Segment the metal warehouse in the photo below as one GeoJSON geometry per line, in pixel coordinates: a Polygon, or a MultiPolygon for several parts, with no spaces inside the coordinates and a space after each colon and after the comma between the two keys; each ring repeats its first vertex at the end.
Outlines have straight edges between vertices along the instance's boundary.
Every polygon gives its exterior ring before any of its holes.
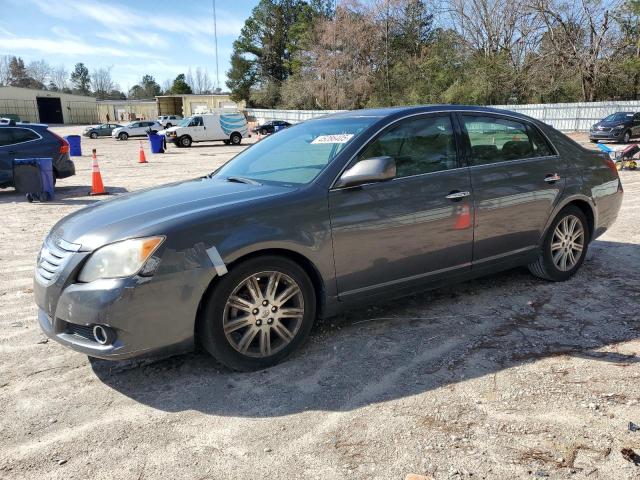
{"type": "Polygon", "coordinates": [[[9,115],[16,116],[23,121],[53,124],[81,124],[94,123],[98,121],[97,102],[93,97],[83,96],[51,91],[30,89],[9,86],[0,88],[0,117],[9,115]]]}

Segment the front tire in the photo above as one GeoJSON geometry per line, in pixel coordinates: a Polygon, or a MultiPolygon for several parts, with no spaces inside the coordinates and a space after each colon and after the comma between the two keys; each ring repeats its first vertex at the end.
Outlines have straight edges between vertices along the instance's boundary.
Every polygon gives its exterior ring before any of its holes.
{"type": "Polygon", "coordinates": [[[630,142],[631,138],[631,133],[628,129],[624,134],[623,138],[622,139],[622,143],[627,144],[630,142]]]}
{"type": "Polygon", "coordinates": [[[121,132],[120,134],[119,132],[118,138],[123,141],[129,140],[128,139],[129,135],[125,132],[121,132]]]}
{"type": "Polygon", "coordinates": [[[180,146],[185,148],[189,148],[192,144],[192,139],[187,135],[183,135],[185,136],[180,137],[179,142],[180,146]]]}
{"type": "Polygon", "coordinates": [[[198,335],[205,350],[225,365],[235,370],[248,371],[269,367],[285,359],[302,345],[310,333],[316,314],[316,297],[312,282],[300,266],[287,258],[274,256],[265,256],[248,260],[234,267],[227,275],[223,276],[206,299],[200,320],[198,335]]]}
{"type": "Polygon", "coordinates": [[[551,281],[565,281],[572,277],[579,269],[584,261],[587,251],[590,236],[587,219],[582,211],[574,206],[568,206],[559,213],[551,225],[545,237],[538,259],[529,265],[529,269],[533,275],[551,281]]]}
{"type": "Polygon", "coordinates": [[[91,132],[89,136],[90,136],[91,139],[96,139],[98,138],[98,134],[95,132],[91,132]]]}

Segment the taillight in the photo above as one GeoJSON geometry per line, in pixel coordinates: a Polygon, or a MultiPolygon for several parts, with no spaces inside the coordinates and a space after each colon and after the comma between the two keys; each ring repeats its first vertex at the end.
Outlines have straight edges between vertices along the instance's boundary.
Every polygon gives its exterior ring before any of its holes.
{"type": "Polygon", "coordinates": [[[613,172],[614,172],[616,177],[618,177],[619,176],[618,171],[616,164],[611,158],[607,156],[607,157],[604,158],[604,162],[609,169],[613,172]]]}
{"type": "Polygon", "coordinates": [[[66,139],[63,138],[53,132],[49,130],[48,130],[58,141],[60,145],[59,149],[59,153],[62,154],[66,154],[70,153],[70,149],[69,144],[66,139]]]}

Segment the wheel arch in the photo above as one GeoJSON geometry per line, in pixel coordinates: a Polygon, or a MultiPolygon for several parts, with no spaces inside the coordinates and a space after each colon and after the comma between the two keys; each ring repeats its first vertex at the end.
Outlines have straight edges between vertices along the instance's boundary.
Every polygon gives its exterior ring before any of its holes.
{"type": "Polygon", "coordinates": [[[593,200],[588,197],[581,195],[575,195],[565,199],[565,200],[558,204],[549,218],[542,235],[540,242],[543,242],[547,234],[549,228],[559,213],[568,206],[575,206],[581,210],[585,215],[587,219],[589,231],[589,236],[590,242],[593,238],[597,221],[597,211],[593,200]]]}
{"type": "MultiPolygon", "coordinates": [[[[284,248],[269,248],[250,252],[235,258],[225,266],[230,270],[235,266],[248,260],[264,256],[277,256],[289,259],[299,265],[309,277],[313,285],[316,296],[316,317],[321,317],[323,309],[325,303],[326,291],[323,279],[316,265],[308,258],[304,255],[296,251],[284,248]]],[[[201,323],[203,306],[204,302],[211,292],[216,286],[221,277],[217,275],[211,280],[200,299],[197,310],[194,328],[194,335],[197,343],[198,333],[198,329],[201,323]]]]}

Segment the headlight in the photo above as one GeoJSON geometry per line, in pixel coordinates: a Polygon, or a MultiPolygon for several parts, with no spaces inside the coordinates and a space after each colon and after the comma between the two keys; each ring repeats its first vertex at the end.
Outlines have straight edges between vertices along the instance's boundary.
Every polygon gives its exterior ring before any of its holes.
{"type": "Polygon", "coordinates": [[[79,282],[89,282],[103,278],[114,278],[131,276],[139,272],[150,257],[164,240],[163,236],[152,237],[126,240],[107,245],[94,252],[89,258],[82,269],[78,278],[79,282]]]}

